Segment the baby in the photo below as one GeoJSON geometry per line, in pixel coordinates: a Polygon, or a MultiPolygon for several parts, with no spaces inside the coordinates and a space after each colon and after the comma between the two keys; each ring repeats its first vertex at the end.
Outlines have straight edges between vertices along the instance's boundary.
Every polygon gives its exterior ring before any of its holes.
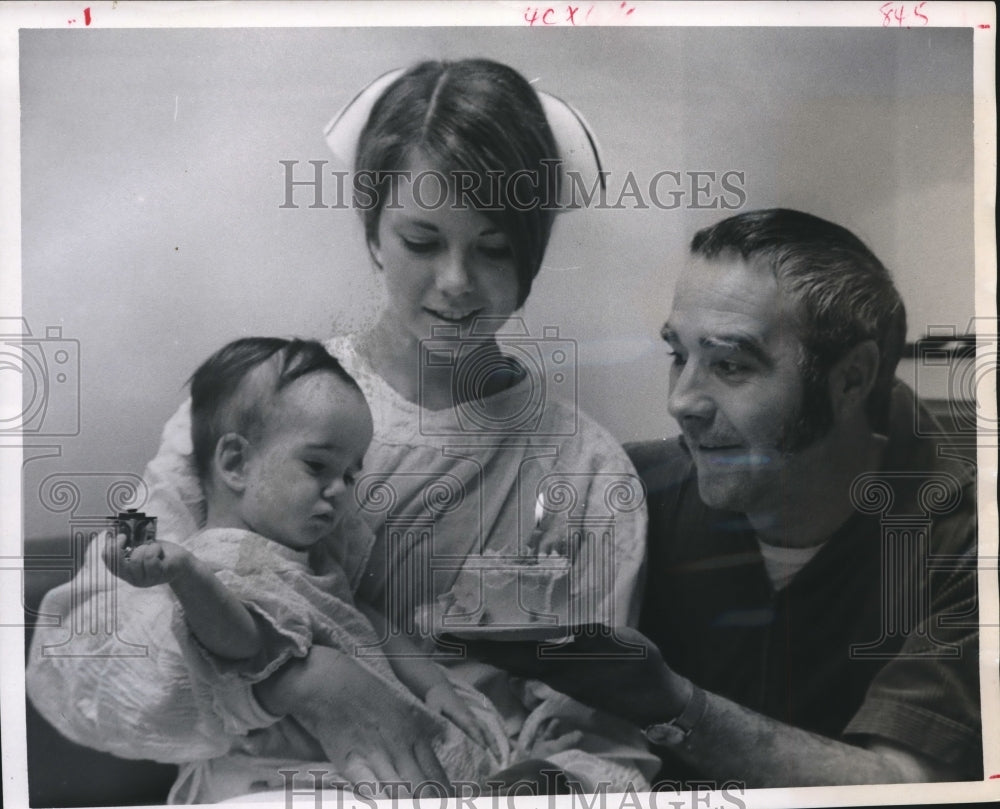
{"type": "Polygon", "coordinates": [[[358,659],[376,676],[399,679],[433,714],[447,718],[480,748],[486,770],[503,764],[502,733],[490,733],[481,716],[473,713],[437,664],[418,653],[409,639],[393,633],[381,640],[372,625],[384,626],[385,620],[371,609],[354,603],[344,548],[337,545],[338,531],[372,434],[372,417],[362,392],[340,364],[319,342],[248,337],[229,344],[209,358],[191,377],[192,439],[195,461],[208,506],[204,529],[181,544],[159,540],[129,548],[124,534],[108,542],[103,559],[116,576],[137,587],[169,586],[188,630],[205,650],[206,665],[222,677],[237,674],[257,683],[294,656],[305,656],[313,645],[329,646],[349,655],[367,649],[358,659]]]}

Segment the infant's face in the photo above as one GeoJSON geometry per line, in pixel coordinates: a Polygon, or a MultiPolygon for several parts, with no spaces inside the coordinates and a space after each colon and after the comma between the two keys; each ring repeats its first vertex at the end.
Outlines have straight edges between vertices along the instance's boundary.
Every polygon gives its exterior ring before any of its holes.
{"type": "Polygon", "coordinates": [[[305,549],[331,534],[348,499],[372,435],[371,415],[363,396],[331,373],[317,372],[298,379],[278,394],[273,409],[266,415],[263,433],[248,449],[244,490],[239,503],[242,520],[249,529],[291,548],[305,549]]]}

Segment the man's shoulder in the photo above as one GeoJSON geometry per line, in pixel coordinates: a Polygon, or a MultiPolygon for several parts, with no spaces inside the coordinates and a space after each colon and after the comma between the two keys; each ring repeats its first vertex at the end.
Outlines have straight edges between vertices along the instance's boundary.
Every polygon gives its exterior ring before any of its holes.
{"type": "Polygon", "coordinates": [[[923,472],[929,477],[939,474],[951,474],[962,487],[975,483],[976,476],[975,447],[975,434],[949,432],[905,383],[899,382],[893,387],[888,435],[888,444],[883,466],[887,470],[923,472]]]}
{"type": "MultiPolygon", "coordinates": [[[[871,485],[888,489],[893,496],[886,504],[884,516],[906,512],[932,518],[935,523],[951,523],[968,528],[974,525],[976,513],[976,485],[977,471],[974,454],[970,456],[966,440],[961,436],[949,435],[940,429],[920,430],[916,425],[937,424],[908,386],[899,382],[894,389],[889,442],[881,469],[865,477],[871,485]]],[[[865,501],[865,493],[859,490],[859,498],[865,501]]]]}

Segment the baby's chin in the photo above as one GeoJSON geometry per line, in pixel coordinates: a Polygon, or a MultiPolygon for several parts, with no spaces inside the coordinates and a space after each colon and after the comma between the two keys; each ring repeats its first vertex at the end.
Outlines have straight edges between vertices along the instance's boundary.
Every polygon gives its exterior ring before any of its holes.
{"type": "Polygon", "coordinates": [[[292,550],[299,551],[307,551],[331,538],[334,532],[334,525],[323,528],[319,528],[311,525],[309,530],[305,530],[292,535],[286,534],[272,538],[280,544],[292,550]]]}

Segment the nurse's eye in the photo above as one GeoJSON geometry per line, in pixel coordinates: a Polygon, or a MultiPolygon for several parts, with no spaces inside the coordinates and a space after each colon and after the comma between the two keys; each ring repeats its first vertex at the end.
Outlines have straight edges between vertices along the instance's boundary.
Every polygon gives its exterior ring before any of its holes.
{"type": "Polygon", "coordinates": [[[505,243],[496,245],[485,244],[480,246],[480,251],[486,256],[491,259],[498,260],[506,259],[512,257],[513,253],[510,245],[505,243]]]}
{"type": "Polygon", "coordinates": [[[435,240],[414,240],[401,237],[401,241],[406,249],[414,253],[423,254],[433,252],[437,247],[439,243],[435,240]]]}

